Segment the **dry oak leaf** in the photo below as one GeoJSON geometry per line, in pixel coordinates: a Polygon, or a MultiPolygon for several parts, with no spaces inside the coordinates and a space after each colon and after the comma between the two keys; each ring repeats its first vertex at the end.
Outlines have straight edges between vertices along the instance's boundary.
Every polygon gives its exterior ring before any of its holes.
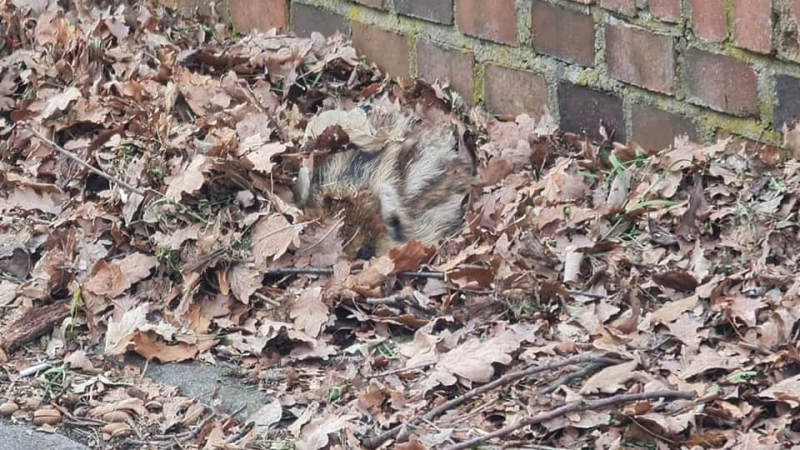
{"type": "Polygon", "coordinates": [[[711,370],[722,370],[729,371],[740,367],[741,362],[734,356],[728,356],[720,354],[720,350],[716,350],[703,346],[698,355],[692,358],[688,366],[677,375],[682,380],[687,380],[692,377],[711,370]]]}
{"type": "Polygon", "coordinates": [[[191,162],[186,169],[170,180],[165,196],[171,200],[179,200],[182,193],[195,193],[202,187],[205,181],[204,172],[210,164],[210,160],[205,156],[201,154],[197,154],[193,158],[191,162]]]}
{"type": "Polygon", "coordinates": [[[294,321],[295,327],[305,332],[308,336],[316,338],[319,334],[323,326],[328,320],[330,314],[327,306],[322,300],[322,287],[317,286],[305,290],[294,302],[290,311],[290,316],[294,321]]]}
{"type": "Polygon", "coordinates": [[[492,365],[496,363],[507,365],[513,361],[511,353],[519,349],[523,337],[511,330],[504,330],[497,335],[482,342],[478,337],[473,337],[454,349],[442,356],[436,367],[437,371],[436,377],[445,385],[453,385],[457,380],[453,375],[466,379],[473,382],[484,383],[491,380],[495,371],[492,365]]]}
{"type": "Polygon", "coordinates": [[[649,315],[649,319],[653,322],[664,323],[669,323],[674,321],[681,317],[684,312],[688,312],[693,310],[698,306],[699,300],[697,295],[693,295],[683,299],[671,302],[670,302],[649,315]]]}
{"type": "Polygon", "coordinates": [[[89,371],[94,369],[93,365],[91,361],[87,356],[85,352],[81,350],[76,350],[65,357],[64,360],[65,363],[69,364],[70,369],[76,370],[77,369],[84,371],[89,371]]]}
{"type": "Polygon", "coordinates": [[[635,360],[607,367],[603,369],[588,379],[580,391],[581,394],[591,394],[600,392],[611,394],[625,388],[625,383],[636,377],[635,370],[639,363],[635,360]]]}
{"type": "Polygon", "coordinates": [[[329,441],[328,435],[337,432],[346,426],[348,422],[357,418],[358,416],[353,414],[334,417],[329,416],[316,418],[302,428],[300,439],[296,443],[297,450],[316,450],[327,446],[329,441]]]}
{"type": "Polygon", "coordinates": [[[129,255],[122,259],[109,263],[103,260],[97,261],[93,267],[91,277],[84,287],[87,291],[96,295],[111,298],[117,297],[127,290],[134,284],[150,276],[150,271],[158,265],[157,258],[136,252],[129,255]]]}
{"type": "Polygon", "coordinates": [[[286,218],[281,214],[275,213],[261,219],[254,225],[252,236],[253,254],[254,254],[257,267],[266,267],[270,257],[276,260],[282,256],[292,244],[299,246],[300,226],[290,224],[286,218]]]}
{"type": "Polygon", "coordinates": [[[132,342],[134,334],[142,327],[147,324],[146,315],[149,309],[146,303],[125,312],[119,320],[115,320],[113,317],[108,320],[108,329],[105,336],[104,354],[108,355],[119,355],[124,354],[127,350],[128,345],[132,342]]]}
{"type": "Polygon", "coordinates": [[[198,348],[194,345],[181,342],[177,342],[173,345],[169,345],[164,341],[158,338],[155,333],[138,331],[133,338],[135,352],[146,359],[158,359],[161,363],[178,362],[192,359],[198,354],[198,348]]]}
{"type": "Polygon", "coordinates": [[[394,262],[387,254],[371,261],[370,265],[364,270],[354,275],[349,276],[344,283],[344,287],[358,293],[368,296],[377,296],[381,293],[377,290],[384,283],[389,275],[394,272],[395,268],[394,262]]]}
{"type": "Polygon", "coordinates": [[[64,91],[50,97],[41,113],[41,117],[44,119],[48,119],[56,113],[66,110],[71,102],[82,97],[79,89],[75,87],[70,87],[64,91]]]}
{"type": "Polygon", "coordinates": [[[693,292],[699,284],[692,274],[686,271],[677,269],[651,275],[654,281],[661,286],[684,292],[693,292]]]}
{"type": "Polygon", "coordinates": [[[782,129],[783,137],[783,147],[789,151],[794,159],[800,160],[800,122],[794,123],[790,131],[786,123],[785,122],[782,129]]]}
{"type": "Polygon", "coordinates": [[[255,431],[259,434],[263,434],[268,432],[271,426],[280,421],[282,417],[282,406],[278,398],[274,398],[272,402],[266,404],[254,413],[249,416],[248,421],[253,421],[255,431]]]}
{"type": "Polygon", "coordinates": [[[230,271],[229,280],[231,290],[237,299],[244,304],[248,304],[250,298],[262,285],[263,275],[246,263],[240,263],[233,266],[230,271]]]}
{"type": "Polygon", "coordinates": [[[260,135],[245,138],[240,145],[246,148],[245,158],[253,164],[253,170],[267,174],[271,173],[274,165],[272,158],[276,155],[283,153],[287,149],[286,145],[280,142],[270,142],[262,144],[260,135]],[[258,142],[250,142],[255,139],[258,142]]]}
{"type": "Polygon", "coordinates": [[[793,409],[800,406],[800,375],[795,375],[795,376],[785,379],[759,393],[758,396],[761,398],[773,400],[786,403],[793,409]]]}
{"type": "Polygon", "coordinates": [[[401,272],[418,270],[421,264],[429,260],[435,251],[435,247],[429,247],[424,245],[418,241],[414,240],[405,244],[401,247],[397,247],[390,249],[388,255],[394,261],[395,267],[395,272],[401,272]]]}
{"type": "Polygon", "coordinates": [[[96,295],[111,298],[119,296],[130,286],[127,282],[120,266],[112,263],[109,263],[104,260],[100,260],[93,266],[91,277],[84,286],[85,290],[96,295]]]}
{"type": "Polygon", "coordinates": [[[53,188],[20,184],[11,191],[7,199],[9,204],[28,211],[37,210],[51,214],[59,214],[67,197],[55,186],[51,187],[53,188]]]}
{"type": "Polygon", "coordinates": [[[112,262],[121,267],[126,282],[129,286],[149,277],[152,269],[158,266],[157,258],[137,252],[127,255],[125,258],[112,262]]]}

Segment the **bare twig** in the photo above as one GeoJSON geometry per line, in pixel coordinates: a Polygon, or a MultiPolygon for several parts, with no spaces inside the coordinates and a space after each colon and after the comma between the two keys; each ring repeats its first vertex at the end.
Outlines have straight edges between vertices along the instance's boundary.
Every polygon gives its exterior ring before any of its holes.
{"type": "Polygon", "coordinates": [[[333,268],[327,267],[287,267],[285,268],[275,268],[267,270],[265,274],[278,276],[289,275],[333,275],[333,268]]]}
{"type": "Polygon", "coordinates": [[[581,378],[591,373],[604,367],[606,364],[601,364],[593,363],[595,364],[590,364],[577,371],[569,373],[559,378],[550,384],[547,388],[542,391],[543,394],[549,394],[553,392],[561,386],[567,384],[573,380],[581,378]]]}
{"type": "Polygon", "coordinates": [[[470,448],[480,443],[499,437],[504,436],[524,427],[544,422],[573,412],[602,409],[610,406],[626,404],[638,401],[662,398],[666,400],[677,399],[683,399],[692,400],[694,396],[693,392],[679,391],[665,391],[658,391],[616,395],[611,397],[593,400],[582,400],[573,402],[552,410],[524,419],[515,424],[481,436],[447,447],[446,450],[461,450],[470,448]]]}
{"type": "Polygon", "coordinates": [[[566,292],[571,295],[578,295],[587,297],[600,300],[603,299],[607,298],[607,295],[594,293],[586,291],[578,290],[573,290],[567,289],[566,292]]]}
{"type": "Polygon", "coordinates": [[[557,362],[541,366],[534,366],[518,371],[506,374],[496,380],[471,390],[461,396],[440,405],[422,416],[411,420],[406,424],[395,427],[375,437],[366,439],[362,444],[368,448],[376,448],[387,440],[398,436],[402,437],[401,432],[405,426],[412,425],[425,420],[431,420],[443,413],[475,397],[498,387],[534,374],[552,370],[569,365],[587,363],[610,365],[621,363],[617,359],[587,355],[579,355],[557,362]]]}
{"type": "Polygon", "coordinates": [[[88,163],[82,160],[81,158],[65,149],[54,141],[46,137],[29,124],[26,124],[27,129],[37,138],[49,145],[58,152],[99,176],[120,186],[131,192],[139,195],[144,198],[146,194],[144,191],[132,186],[116,177],[100,170],[88,163]]]}
{"type": "MultiPolygon", "coordinates": [[[[273,268],[266,271],[266,275],[273,275],[277,276],[288,275],[333,275],[333,267],[286,267],[284,268],[273,268]]],[[[408,271],[397,274],[402,277],[414,277],[440,279],[445,279],[445,272],[427,271],[408,271]]],[[[360,270],[355,269],[351,270],[351,274],[356,274],[360,272],[360,270]]]]}
{"type": "Polygon", "coordinates": [[[381,378],[395,374],[398,374],[408,372],[425,368],[435,364],[435,362],[427,362],[408,367],[400,368],[392,370],[386,371],[376,374],[368,376],[367,379],[381,378]]]}

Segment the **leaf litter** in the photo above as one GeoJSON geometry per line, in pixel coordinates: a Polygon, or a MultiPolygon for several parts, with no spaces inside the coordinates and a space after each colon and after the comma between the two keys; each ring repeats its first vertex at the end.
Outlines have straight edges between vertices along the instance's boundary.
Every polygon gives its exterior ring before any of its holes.
{"type": "Polygon", "coordinates": [[[54,2],[0,2],[0,136],[0,315],[0,416],[92,440],[96,448],[268,448],[378,448],[462,448],[483,443],[511,446],[693,448],[798,446],[798,258],[798,128],[784,128],[784,148],[728,138],[707,146],[680,139],[667,151],[594,141],[558,131],[548,116],[538,122],[525,115],[502,121],[466,104],[445,85],[386,78],[339,36],[302,38],[266,33],[237,36],[216,18],[143,3],[127,6],[77,1],[68,8],[54,2]],[[455,118],[477,138],[479,185],[471,196],[463,230],[434,249],[412,242],[370,261],[344,261],[336,223],[306,222],[292,202],[292,182],[301,167],[342,146],[398,138],[365,122],[359,107],[388,100],[428,118],[455,118]],[[128,362],[131,354],[155,362],[195,361],[229,367],[272,398],[247,420],[150,378],[145,367],[128,362]]]}

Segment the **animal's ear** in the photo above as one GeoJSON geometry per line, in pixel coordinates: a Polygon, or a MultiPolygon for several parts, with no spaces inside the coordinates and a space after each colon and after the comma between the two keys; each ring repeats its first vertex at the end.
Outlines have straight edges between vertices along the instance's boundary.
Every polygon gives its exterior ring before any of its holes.
{"type": "Polygon", "coordinates": [[[297,180],[293,187],[294,198],[295,202],[299,207],[303,207],[307,202],[310,194],[311,186],[311,176],[310,171],[306,166],[302,166],[299,170],[297,180]]]}

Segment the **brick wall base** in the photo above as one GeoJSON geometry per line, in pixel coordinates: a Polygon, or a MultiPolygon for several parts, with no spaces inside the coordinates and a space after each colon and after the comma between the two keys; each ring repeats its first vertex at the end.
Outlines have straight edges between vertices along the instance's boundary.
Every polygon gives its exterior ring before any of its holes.
{"type": "Polygon", "coordinates": [[[688,135],[695,140],[710,141],[720,136],[735,135],[763,142],[780,143],[782,126],[800,120],[800,0],[542,0],[227,0],[231,19],[238,29],[287,27],[304,36],[314,31],[330,34],[338,30],[351,37],[357,50],[391,75],[445,79],[471,103],[481,103],[497,114],[527,113],[536,118],[548,111],[565,130],[597,136],[600,121],[615,131],[616,140],[631,139],[644,146],[657,149],[670,145],[676,135],[688,135]]]}

